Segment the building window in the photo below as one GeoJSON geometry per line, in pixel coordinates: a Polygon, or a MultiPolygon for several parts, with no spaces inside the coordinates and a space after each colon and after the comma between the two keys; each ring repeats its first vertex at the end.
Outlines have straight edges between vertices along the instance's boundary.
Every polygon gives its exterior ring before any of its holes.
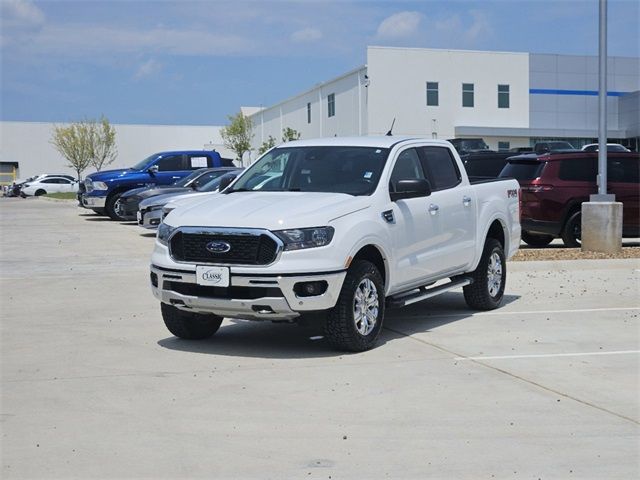
{"type": "Polygon", "coordinates": [[[510,104],[509,93],[509,85],[498,85],[498,108],[509,108],[510,104]]]}
{"type": "Polygon", "coordinates": [[[462,107],[474,107],[474,84],[466,83],[462,83],[462,107]]]}
{"type": "Polygon", "coordinates": [[[509,150],[510,148],[510,142],[506,141],[499,141],[498,144],[498,150],[509,150]]]}
{"type": "Polygon", "coordinates": [[[310,124],[311,122],[311,103],[307,103],[307,123],[310,124]]]}
{"type": "Polygon", "coordinates": [[[439,85],[438,82],[426,82],[426,102],[427,106],[439,106],[439,94],[438,89],[439,85]]]}
{"type": "Polygon", "coordinates": [[[328,117],[332,117],[335,116],[335,94],[332,93],[327,96],[328,113],[328,117]]]}

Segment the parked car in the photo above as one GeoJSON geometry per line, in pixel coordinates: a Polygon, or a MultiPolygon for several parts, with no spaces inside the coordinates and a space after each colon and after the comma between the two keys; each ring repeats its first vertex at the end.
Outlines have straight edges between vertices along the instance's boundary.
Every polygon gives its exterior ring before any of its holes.
{"type": "MultiPolygon", "coordinates": [[[[589,200],[589,195],[597,193],[596,179],[598,171],[598,159],[596,153],[576,151],[575,153],[567,153],[536,155],[524,155],[510,158],[499,176],[515,178],[519,181],[521,188],[521,205],[522,239],[531,246],[540,247],[547,245],[555,238],[560,237],[568,248],[580,246],[581,218],[581,203],[589,200]]],[[[639,155],[634,153],[609,153],[608,158],[608,176],[607,191],[616,195],[616,200],[623,203],[623,236],[630,237],[640,236],[640,212],[639,155]]]]}
{"type": "Polygon", "coordinates": [[[67,192],[75,192],[78,188],[78,182],[77,182],[66,177],[50,177],[48,176],[41,179],[38,178],[22,185],[21,190],[21,195],[26,196],[38,196],[50,193],[67,192]]]}
{"type": "Polygon", "coordinates": [[[461,155],[461,159],[469,177],[474,178],[497,178],[506,164],[507,159],[515,155],[511,152],[498,152],[487,150],[461,155]]]}
{"type": "Polygon", "coordinates": [[[180,191],[176,191],[148,197],[139,201],[139,209],[137,213],[137,220],[139,225],[145,228],[157,228],[161,222],[163,217],[163,208],[167,203],[179,198],[187,197],[190,198],[196,198],[216,192],[228,185],[238,176],[242,169],[233,169],[227,168],[223,174],[212,179],[208,183],[198,186],[193,189],[188,189],[180,191]]]}
{"type": "MultiPolygon", "coordinates": [[[[611,143],[607,143],[607,152],[630,152],[630,150],[623,146],[619,144],[611,143]]],[[[583,146],[581,150],[587,152],[599,152],[599,144],[595,143],[594,144],[590,144],[583,146]]]]}
{"type": "Polygon", "coordinates": [[[486,144],[482,138],[456,138],[448,140],[454,147],[458,152],[461,155],[468,153],[484,151],[489,150],[489,146],[486,144]]]}
{"type": "Polygon", "coordinates": [[[570,143],[565,141],[547,141],[543,142],[538,142],[534,144],[533,151],[534,153],[539,155],[547,153],[556,152],[576,150],[574,146],[570,143]]]}
{"type": "Polygon", "coordinates": [[[517,180],[497,179],[475,183],[470,182],[456,150],[446,141],[385,136],[379,137],[331,138],[288,142],[267,152],[221,193],[202,200],[196,199],[170,212],[159,226],[152,258],[150,279],[153,293],[160,302],[165,326],[176,336],[188,339],[210,338],[220,327],[223,317],[259,320],[290,321],[315,319],[324,322],[325,337],[337,350],[362,351],[373,347],[381,331],[386,307],[401,307],[462,286],[467,304],[474,309],[495,309],[501,304],[505,287],[506,261],[519,249],[520,235],[517,180]],[[268,184],[254,179],[269,176],[268,184]]]}
{"type": "Polygon", "coordinates": [[[82,205],[99,213],[105,213],[115,220],[122,220],[115,208],[118,200],[123,193],[131,189],[156,185],[168,185],[188,175],[197,169],[227,166],[234,165],[225,165],[217,151],[173,151],[153,154],[130,168],[97,172],[87,176],[84,181],[86,190],[82,197],[82,205]]]}
{"type": "Polygon", "coordinates": [[[533,147],[514,147],[508,150],[511,152],[523,154],[521,153],[529,153],[533,152],[533,147]]]}
{"type": "Polygon", "coordinates": [[[142,187],[130,190],[123,193],[115,204],[115,208],[116,212],[121,219],[130,220],[136,220],[140,202],[145,199],[176,192],[187,193],[198,189],[208,183],[212,180],[230,171],[234,171],[236,167],[218,167],[216,168],[205,168],[197,170],[168,186],[162,186],[142,187]]]}

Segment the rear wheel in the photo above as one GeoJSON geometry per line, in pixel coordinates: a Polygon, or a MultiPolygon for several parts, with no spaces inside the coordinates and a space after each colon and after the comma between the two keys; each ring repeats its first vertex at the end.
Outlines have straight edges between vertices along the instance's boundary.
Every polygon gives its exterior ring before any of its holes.
{"type": "Polygon", "coordinates": [[[384,289],[384,282],[376,266],[370,262],[362,260],[355,260],[349,269],[346,276],[336,305],[329,313],[325,326],[325,337],[332,346],[339,350],[357,352],[368,350],[375,346],[383,324],[385,302],[384,289]]]}
{"type": "Polygon", "coordinates": [[[581,246],[581,212],[579,211],[572,214],[567,221],[564,228],[562,232],[562,239],[565,245],[566,246],[572,248],[581,246]]]}
{"type": "Polygon", "coordinates": [[[224,318],[211,314],[201,314],[183,311],[177,308],[161,302],[161,311],[165,325],[172,334],[180,338],[192,340],[205,339],[214,335],[218,330],[224,318]]]}
{"type": "Polygon", "coordinates": [[[505,287],[507,271],[506,270],[506,261],[502,245],[496,239],[488,238],[485,244],[482,256],[477,268],[471,275],[473,282],[463,288],[465,300],[469,307],[481,310],[489,310],[497,308],[502,302],[505,287]]]}
{"type": "Polygon", "coordinates": [[[531,233],[523,230],[522,235],[522,240],[527,244],[532,247],[543,247],[548,245],[555,238],[551,235],[548,235],[531,233]]]}

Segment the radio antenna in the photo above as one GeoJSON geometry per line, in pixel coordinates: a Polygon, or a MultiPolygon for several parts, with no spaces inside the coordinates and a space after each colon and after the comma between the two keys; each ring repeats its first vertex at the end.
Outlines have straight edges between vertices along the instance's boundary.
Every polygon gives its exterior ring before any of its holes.
{"type": "Polygon", "coordinates": [[[394,117],[392,124],[389,130],[386,134],[386,136],[391,136],[393,135],[392,132],[395,122],[396,118],[394,117]]]}

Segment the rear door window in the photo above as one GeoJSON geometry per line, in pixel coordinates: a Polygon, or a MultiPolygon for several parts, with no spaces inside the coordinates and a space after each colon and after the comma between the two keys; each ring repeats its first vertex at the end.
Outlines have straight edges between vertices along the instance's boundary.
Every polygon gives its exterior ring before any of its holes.
{"type": "Polygon", "coordinates": [[[560,161],[559,175],[559,179],[565,181],[572,181],[595,182],[598,170],[598,161],[597,157],[594,156],[588,157],[564,159],[560,161]]]}
{"type": "Polygon", "coordinates": [[[429,146],[420,148],[422,165],[427,177],[431,184],[433,191],[441,190],[451,188],[459,184],[461,180],[461,176],[459,170],[450,150],[445,147],[436,147],[429,146]]]}
{"type": "Polygon", "coordinates": [[[516,162],[508,162],[501,172],[499,177],[503,178],[507,177],[522,181],[532,180],[539,177],[544,167],[545,162],[531,161],[520,161],[516,162]]]}
{"type": "Polygon", "coordinates": [[[203,168],[212,167],[212,161],[210,157],[206,155],[202,154],[190,154],[188,156],[187,169],[196,169],[203,168]]]}

